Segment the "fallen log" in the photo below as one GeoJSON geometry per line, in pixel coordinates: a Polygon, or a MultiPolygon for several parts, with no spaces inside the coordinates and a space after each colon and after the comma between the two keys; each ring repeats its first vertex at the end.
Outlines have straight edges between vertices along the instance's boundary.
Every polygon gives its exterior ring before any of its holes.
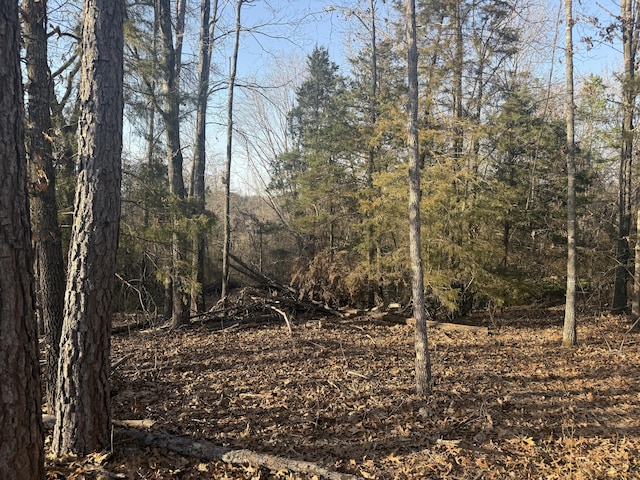
{"type": "MultiPolygon", "coordinates": [[[[444,330],[455,331],[463,331],[477,333],[481,334],[488,335],[488,327],[453,323],[432,321],[427,321],[427,326],[430,328],[436,328],[444,330]]],[[[416,322],[415,318],[406,318],[406,324],[414,327],[416,322]]]]}
{"type": "MultiPolygon", "coordinates": [[[[236,450],[226,447],[222,447],[205,440],[198,440],[188,437],[180,436],[128,427],[118,426],[126,423],[114,421],[114,436],[117,441],[133,441],[144,446],[164,448],[184,456],[210,461],[219,460],[236,465],[264,467],[274,471],[287,470],[295,473],[309,475],[329,480],[363,480],[360,476],[333,471],[316,463],[292,459],[245,449],[236,450]]],[[[46,429],[53,429],[55,421],[54,415],[43,415],[43,423],[46,429]]]]}

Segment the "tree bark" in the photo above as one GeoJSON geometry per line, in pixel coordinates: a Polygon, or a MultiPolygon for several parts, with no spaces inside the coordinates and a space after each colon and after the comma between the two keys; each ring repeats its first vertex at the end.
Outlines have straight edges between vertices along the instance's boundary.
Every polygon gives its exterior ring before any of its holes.
{"type": "Polygon", "coordinates": [[[631,225],[631,194],[633,143],[633,120],[636,96],[635,75],[635,60],[636,46],[634,40],[635,21],[633,15],[632,0],[622,0],[621,9],[624,73],[622,84],[623,94],[623,108],[622,137],[620,155],[619,183],[618,226],[618,234],[616,254],[616,264],[612,312],[616,314],[625,312],[628,305],[627,282],[629,276],[628,271],[628,265],[630,256],[629,245],[629,237],[631,225]]]}
{"type": "MultiPolygon", "coordinates": [[[[196,214],[202,214],[205,210],[206,127],[207,110],[209,95],[211,55],[214,35],[214,28],[217,15],[218,0],[214,0],[213,11],[213,20],[211,20],[211,0],[201,0],[200,47],[198,72],[199,82],[198,81],[196,124],[196,138],[194,148],[189,196],[195,200],[196,214]]],[[[193,275],[193,286],[191,290],[191,313],[194,314],[204,310],[204,298],[201,287],[197,289],[196,285],[203,286],[203,264],[205,248],[205,239],[203,234],[198,232],[193,242],[193,259],[192,263],[193,275]]]]}
{"type": "Polygon", "coordinates": [[[227,113],[227,139],[226,154],[225,177],[225,203],[223,216],[224,232],[223,254],[222,283],[221,296],[224,300],[228,294],[229,266],[229,257],[231,244],[230,205],[230,184],[232,153],[233,125],[233,112],[234,92],[241,26],[241,11],[244,0],[237,0],[236,9],[236,18],[234,48],[229,77],[227,113]]]}
{"type": "Polygon", "coordinates": [[[576,266],[576,193],[575,128],[574,112],[575,114],[573,67],[573,31],[572,0],[565,0],[566,36],[565,56],[566,64],[566,146],[567,184],[567,270],[566,297],[562,345],[566,347],[576,346],[577,340],[576,313],[575,309],[576,297],[576,281],[577,277],[576,266]]]}
{"type": "Polygon", "coordinates": [[[455,163],[455,168],[458,169],[462,166],[459,163],[462,157],[463,145],[463,130],[462,126],[463,116],[463,85],[463,74],[464,48],[461,0],[455,0],[452,5],[452,18],[455,38],[454,42],[453,75],[453,152],[455,163]]]}
{"type": "Polygon", "coordinates": [[[431,393],[431,367],[428,343],[426,318],[424,305],[425,301],[424,292],[424,277],[421,248],[421,220],[420,215],[421,189],[418,126],[418,58],[416,28],[415,0],[407,0],[405,16],[406,24],[406,33],[408,48],[408,134],[407,141],[409,157],[409,211],[410,257],[412,276],[413,317],[416,321],[415,334],[415,343],[416,363],[415,367],[416,383],[416,390],[419,395],[426,396],[431,393]]]}
{"type": "MultiPolygon", "coordinates": [[[[157,0],[157,12],[159,19],[162,47],[161,61],[163,73],[162,90],[164,100],[162,114],[164,122],[168,162],[169,186],[170,192],[177,205],[174,215],[178,217],[181,204],[186,196],[183,174],[183,157],[180,138],[180,124],[179,113],[180,107],[179,74],[181,63],[182,36],[183,32],[180,28],[184,26],[184,18],[180,18],[185,10],[178,4],[178,17],[176,23],[176,47],[174,47],[170,0],[157,0]]],[[[171,322],[173,328],[177,328],[189,322],[189,313],[187,293],[184,283],[184,273],[181,267],[184,257],[182,241],[174,224],[174,231],[171,244],[171,271],[172,297],[171,322]]]]}
{"type": "Polygon", "coordinates": [[[39,370],[37,325],[34,308],[32,257],[29,221],[29,205],[27,191],[27,170],[24,151],[23,96],[21,80],[18,5],[15,0],[0,0],[0,66],[0,186],[0,273],[0,372],[0,426],[0,478],[10,480],[44,478],[44,455],[39,370]]]}
{"type": "Polygon", "coordinates": [[[634,323],[640,316],[640,210],[636,210],[636,242],[634,250],[634,276],[631,313],[631,319],[634,323]]]}
{"type": "MultiPolygon", "coordinates": [[[[371,131],[375,131],[377,120],[377,112],[378,108],[377,101],[378,75],[377,42],[376,17],[375,0],[369,0],[370,17],[371,61],[371,86],[369,110],[369,119],[371,131]]],[[[367,230],[367,241],[368,283],[367,302],[370,307],[373,307],[375,303],[375,293],[379,275],[376,263],[376,245],[375,232],[373,224],[369,223],[367,230]]],[[[370,195],[375,196],[373,177],[375,169],[375,163],[377,147],[372,145],[369,149],[366,176],[366,185],[370,195]]]]}
{"type": "Polygon", "coordinates": [[[56,424],[52,442],[52,451],[57,455],[71,453],[83,455],[110,445],[110,414],[109,363],[112,304],[120,216],[123,95],[123,34],[124,0],[85,0],[83,12],[81,80],[79,90],[80,105],[78,157],[80,167],[69,253],[64,322],[62,332],[55,407],[56,424]]]}
{"type": "Polygon", "coordinates": [[[35,269],[37,273],[37,305],[41,322],[44,327],[46,345],[45,354],[45,388],[48,407],[52,412],[56,384],[60,334],[63,320],[64,282],[64,264],[56,198],[55,170],[53,165],[52,144],[52,129],[50,109],[50,81],[47,54],[47,0],[25,0],[22,7],[25,12],[24,39],[26,53],[27,91],[28,95],[27,154],[29,167],[32,237],[35,248],[35,269]]]}

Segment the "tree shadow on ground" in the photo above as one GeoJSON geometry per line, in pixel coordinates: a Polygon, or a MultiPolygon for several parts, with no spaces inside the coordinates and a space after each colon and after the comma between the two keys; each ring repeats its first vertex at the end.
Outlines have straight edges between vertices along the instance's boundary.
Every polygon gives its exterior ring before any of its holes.
{"type": "Polygon", "coordinates": [[[499,476],[515,469],[529,476],[554,475],[573,469],[603,468],[607,465],[625,479],[625,463],[638,465],[627,453],[640,449],[640,387],[638,383],[640,359],[633,339],[615,349],[625,332],[618,320],[609,317],[580,320],[579,334],[582,344],[576,349],[559,349],[560,330],[546,318],[505,326],[490,335],[432,330],[430,339],[435,383],[433,395],[425,400],[413,394],[413,330],[405,325],[383,325],[365,320],[309,322],[297,324],[291,337],[283,326],[217,333],[205,328],[169,333],[150,331],[114,338],[114,357],[133,354],[118,373],[114,406],[115,417],[153,418],[159,430],[207,439],[217,444],[320,462],[346,472],[371,474],[379,478],[471,478],[487,469],[499,476]],[[576,451],[592,463],[577,465],[576,451]]]}

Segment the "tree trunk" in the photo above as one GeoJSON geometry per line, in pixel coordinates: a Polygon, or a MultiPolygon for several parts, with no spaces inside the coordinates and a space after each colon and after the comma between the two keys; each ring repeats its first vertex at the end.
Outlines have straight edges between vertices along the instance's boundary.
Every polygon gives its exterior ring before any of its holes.
{"type": "Polygon", "coordinates": [[[634,276],[632,300],[631,319],[634,323],[640,316],[640,210],[636,210],[636,240],[634,252],[634,276]]]}
{"type": "Polygon", "coordinates": [[[181,60],[184,41],[186,6],[186,0],[176,0],[175,41],[175,48],[176,68],[175,72],[176,76],[176,81],[179,85],[180,79],[180,75],[182,63],[181,60]]]}
{"type": "MultiPolygon", "coordinates": [[[[462,20],[461,4],[461,0],[455,0],[452,5],[452,14],[455,39],[454,44],[453,75],[453,153],[455,162],[453,167],[457,170],[461,167],[459,163],[462,156],[463,146],[463,130],[462,126],[463,116],[463,101],[462,97],[463,93],[463,70],[464,50],[462,20]]],[[[455,185],[457,188],[457,181],[455,185]]]]}
{"type": "Polygon", "coordinates": [[[573,31],[572,0],[565,0],[566,36],[565,58],[566,62],[566,128],[567,142],[566,147],[567,183],[568,187],[567,192],[567,273],[566,298],[562,345],[566,347],[576,346],[577,340],[576,315],[575,309],[576,297],[576,190],[575,186],[576,176],[574,118],[575,106],[574,97],[573,62],[573,31]]]}
{"type": "Polygon", "coordinates": [[[623,105],[622,142],[620,154],[619,185],[618,226],[614,291],[612,306],[612,313],[623,313],[627,308],[628,300],[627,289],[629,253],[629,238],[631,223],[631,193],[633,142],[633,118],[636,95],[635,76],[635,53],[634,32],[635,28],[632,7],[633,0],[622,0],[621,5],[622,32],[624,63],[624,73],[622,86],[623,92],[623,105]]]}
{"type": "Polygon", "coordinates": [[[110,446],[110,412],[109,363],[112,305],[120,213],[123,94],[123,34],[124,0],[85,0],[83,12],[82,45],[83,51],[79,92],[80,104],[78,159],[80,167],[69,253],[68,271],[55,408],[56,423],[51,450],[57,455],[71,453],[83,455],[110,446]]]}
{"type": "MultiPolygon", "coordinates": [[[[377,55],[377,40],[376,19],[375,0],[369,0],[370,17],[371,53],[371,97],[369,107],[369,118],[371,131],[375,131],[377,120],[377,96],[378,78],[377,55]]],[[[376,266],[376,247],[375,232],[373,224],[369,223],[367,230],[367,248],[368,252],[367,256],[368,268],[368,298],[367,300],[369,307],[373,307],[375,303],[375,297],[376,285],[379,277],[376,266]]],[[[375,194],[373,180],[373,175],[375,170],[376,146],[369,147],[366,177],[366,185],[372,198],[375,194]]]]}
{"type": "Polygon", "coordinates": [[[35,247],[36,266],[38,286],[37,291],[37,303],[40,319],[44,327],[46,344],[45,357],[45,379],[46,399],[50,411],[52,411],[56,384],[60,334],[62,325],[64,298],[64,265],[55,190],[55,171],[53,165],[51,138],[44,138],[52,132],[50,109],[50,82],[47,58],[47,0],[25,0],[22,7],[25,13],[24,36],[26,55],[27,88],[28,98],[27,153],[29,166],[32,236],[35,247]]]}
{"type": "MultiPolygon", "coordinates": [[[[162,114],[164,122],[168,160],[169,186],[170,192],[177,205],[173,215],[178,216],[181,205],[186,196],[183,174],[183,158],[180,139],[180,125],[179,112],[180,106],[179,75],[181,60],[178,55],[181,51],[183,32],[179,29],[185,22],[179,16],[184,11],[179,5],[176,26],[177,49],[174,47],[170,0],[158,0],[156,12],[159,17],[160,31],[162,39],[162,47],[161,62],[163,71],[162,90],[164,100],[162,114]]],[[[187,295],[184,283],[184,273],[181,267],[184,256],[182,241],[175,227],[171,245],[171,258],[172,306],[171,323],[173,328],[177,328],[189,322],[189,312],[187,295]]]]}
{"type": "MultiPolygon", "coordinates": [[[[634,276],[632,296],[631,321],[636,322],[639,317],[640,319],[640,209],[636,208],[636,242],[634,252],[634,276]]],[[[633,38],[633,49],[634,55],[637,50],[638,38],[638,29],[634,27],[633,38]]],[[[638,19],[640,14],[640,3],[635,2],[635,18],[638,19]]]]}
{"type": "Polygon", "coordinates": [[[420,207],[421,196],[420,165],[418,130],[418,58],[416,30],[415,0],[407,0],[406,7],[406,32],[408,48],[408,136],[407,141],[409,157],[409,202],[410,256],[412,275],[413,316],[416,320],[415,339],[416,364],[415,368],[416,382],[416,390],[419,395],[426,396],[431,393],[431,366],[428,345],[427,328],[424,304],[424,276],[421,249],[421,230],[420,207]]]}
{"type": "Polygon", "coordinates": [[[228,293],[229,267],[229,258],[231,243],[230,206],[230,184],[232,153],[233,123],[233,110],[234,92],[241,26],[241,10],[244,0],[237,0],[236,9],[236,19],[234,48],[229,77],[227,112],[227,142],[226,155],[225,178],[225,189],[224,226],[223,261],[222,276],[222,287],[221,296],[224,301],[228,293]]]}
{"type": "MultiPolygon", "coordinates": [[[[200,45],[198,75],[199,79],[197,96],[196,137],[194,148],[189,196],[195,200],[196,214],[202,214],[205,210],[205,175],[206,153],[206,130],[207,108],[209,96],[209,85],[211,56],[214,34],[214,28],[217,14],[218,0],[214,0],[213,13],[213,21],[211,21],[211,0],[201,0],[200,45]]],[[[192,264],[193,276],[191,294],[191,312],[194,314],[200,311],[204,311],[204,297],[202,293],[203,276],[203,266],[205,247],[205,241],[204,234],[199,231],[193,241],[193,257],[192,264]]]]}
{"type": "Polygon", "coordinates": [[[13,0],[0,0],[0,66],[0,167],[0,273],[0,372],[2,384],[0,391],[0,478],[10,480],[44,478],[44,455],[39,372],[37,325],[34,308],[33,278],[25,154],[23,142],[24,134],[20,58],[18,4],[13,0]]]}
{"type": "MultiPolygon", "coordinates": [[[[155,163],[155,123],[156,109],[152,106],[147,111],[147,130],[145,139],[147,143],[146,158],[146,163],[149,168],[155,163]]],[[[150,268],[152,264],[149,260],[151,253],[148,242],[143,242],[140,260],[140,278],[141,284],[146,290],[149,279],[150,268]]],[[[143,227],[146,232],[150,223],[150,213],[148,209],[144,209],[143,218],[143,227]]],[[[151,85],[150,92],[155,92],[155,85],[151,85]]],[[[147,308],[146,301],[145,303],[145,309],[147,308]]]]}

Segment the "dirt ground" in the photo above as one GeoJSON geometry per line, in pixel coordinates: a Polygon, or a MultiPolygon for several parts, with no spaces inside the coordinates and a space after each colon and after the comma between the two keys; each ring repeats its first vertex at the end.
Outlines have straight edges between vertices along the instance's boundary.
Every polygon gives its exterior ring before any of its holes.
{"type": "MultiPolygon", "coordinates": [[[[413,326],[372,318],[294,320],[293,336],[283,324],[273,324],[241,329],[221,329],[219,324],[196,325],[178,333],[156,328],[115,334],[112,347],[113,418],[117,420],[147,420],[150,431],[207,439],[213,444],[313,462],[338,472],[379,479],[640,479],[640,333],[629,333],[626,319],[602,315],[579,316],[578,348],[560,349],[562,308],[510,310],[493,321],[478,315],[475,322],[489,327],[488,333],[431,328],[429,332],[434,385],[433,395],[425,401],[413,394],[413,326]]],[[[164,449],[115,442],[112,452],[81,459],[48,460],[48,478],[205,479],[283,479],[306,478],[287,470],[273,471],[255,465],[246,467],[182,456],[164,449]]]]}

